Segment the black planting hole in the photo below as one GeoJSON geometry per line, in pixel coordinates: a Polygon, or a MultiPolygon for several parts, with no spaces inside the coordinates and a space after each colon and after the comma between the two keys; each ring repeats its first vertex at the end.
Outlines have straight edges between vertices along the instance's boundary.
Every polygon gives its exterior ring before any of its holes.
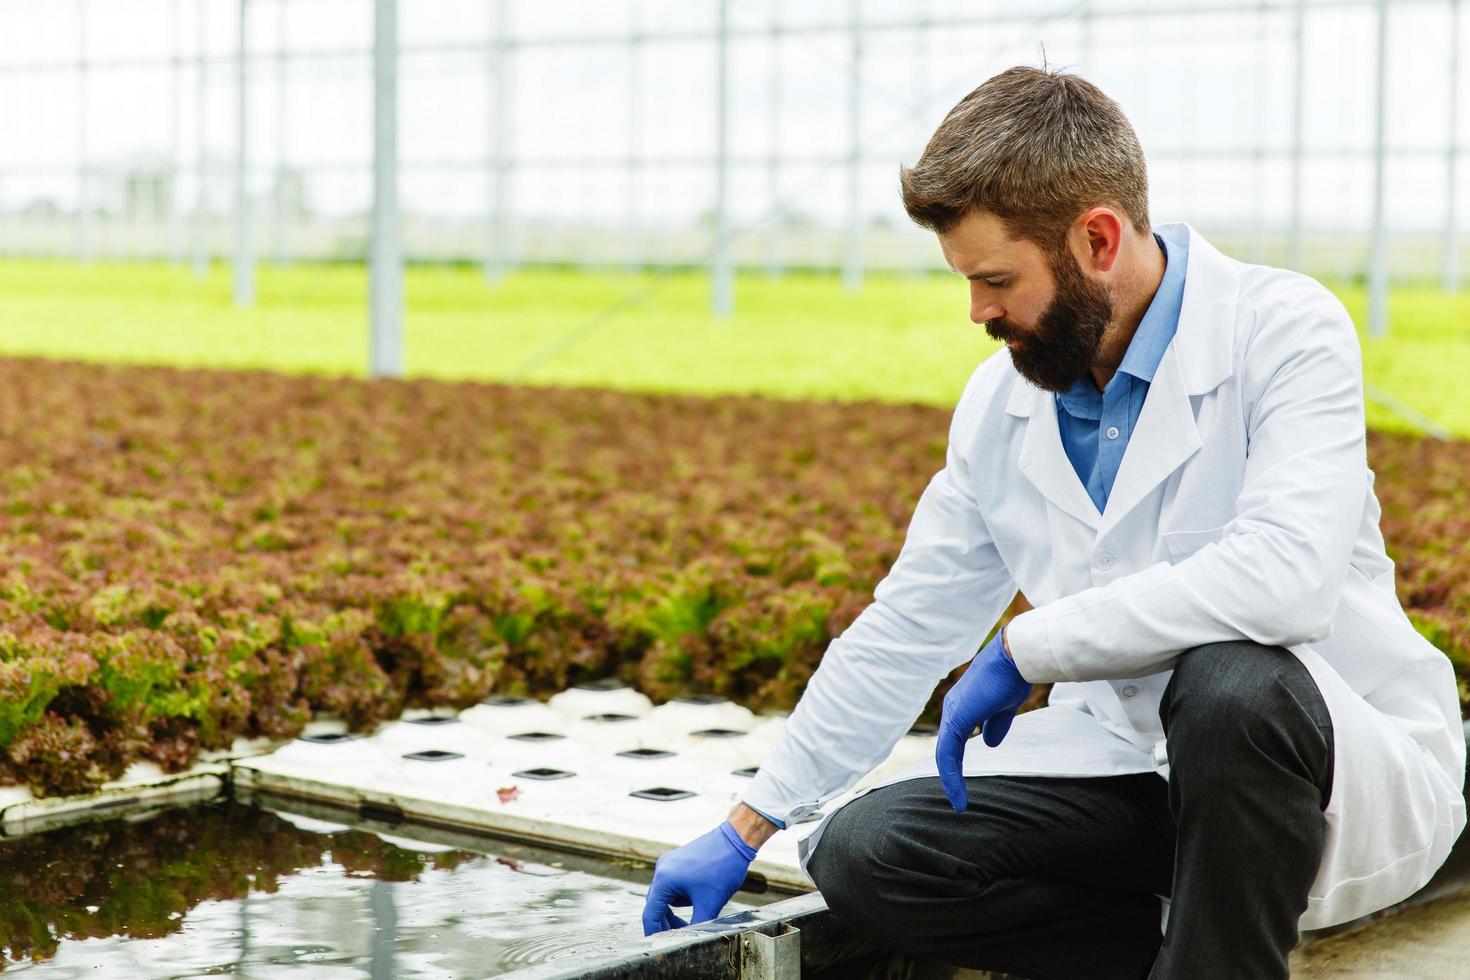
{"type": "Polygon", "coordinates": [[[658,801],[673,801],[693,797],[697,794],[692,791],[668,787],[653,787],[648,789],[633,791],[629,795],[636,798],[658,801]]]}
{"type": "Polygon", "coordinates": [[[336,744],[354,739],[352,734],[341,732],[329,732],[316,734],[298,736],[299,740],[315,744],[336,744]]]}
{"type": "Polygon", "coordinates": [[[729,699],[723,696],[711,694],[692,694],[672,698],[673,702],[705,706],[727,703],[729,699]]]}
{"type": "Polygon", "coordinates": [[[626,685],[614,678],[601,679],[578,683],[573,685],[573,689],[601,692],[608,692],[626,689],[626,685]]]}
{"type": "Polygon", "coordinates": [[[420,718],[410,719],[404,719],[407,723],[426,726],[436,726],[440,725],[458,723],[459,719],[452,716],[425,716],[420,718]]]}
{"type": "Polygon", "coordinates": [[[734,770],[733,769],[732,774],[737,776],[746,777],[754,777],[758,770],[758,766],[751,766],[734,770]]]}
{"type": "Polygon", "coordinates": [[[407,760],[433,762],[446,761],[464,758],[462,753],[436,749],[429,749],[406,753],[401,757],[407,760]]]}
{"type": "Polygon", "coordinates": [[[396,826],[405,821],[405,815],[402,809],[395,803],[384,801],[361,800],[358,805],[357,811],[360,818],[396,826]]]}
{"type": "Polygon", "coordinates": [[[636,748],[628,750],[617,752],[617,756],[631,759],[650,760],[672,757],[677,753],[671,751],[653,748],[636,748]]]}
{"type": "Polygon", "coordinates": [[[537,780],[552,780],[572,777],[576,772],[549,767],[539,767],[517,771],[512,774],[514,777],[537,780]]]}
{"type": "Polygon", "coordinates": [[[565,736],[561,734],[538,731],[528,731],[507,736],[508,738],[521,741],[532,742],[539,742],[555,740],[564,738],[565,736]]]}
{"type": "Polygon", "coordinates": [[[636,720],[636,716],[622,713],[598,713],[584,716],[584,720],[609,723],[629,721],[636,720]]]}
{"type": "Polygon", "coordinates": [[[744,731],[721,728],[709,728],[691,732],[690,734],[697,737],[718,738],[728,738],[742,736],[748,733],[744,731]]]}
{"type": "Polygon", "coordinates": [[[478,703],[494,707],[512,707],[532,703],[534,699],[526,696],[512,695],[492,695],[483,699],[478,703]]]}
{"type": "Polygon", "coordinates": [[[794,824],[803,824],[821,820],[826,814],[821,811],[813,811],[794,821],[794,824]]]}

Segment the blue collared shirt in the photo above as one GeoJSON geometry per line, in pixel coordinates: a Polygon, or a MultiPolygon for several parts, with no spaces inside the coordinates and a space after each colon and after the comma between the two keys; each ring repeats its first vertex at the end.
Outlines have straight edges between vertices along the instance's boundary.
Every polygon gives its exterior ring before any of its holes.
{"type": "Polygon", "coordinates": [[[1165,254],[1166,266],[1163,278],[1127,349],[1122,362],[1102,392],[1098,392],[1090,371],[1067,391],[1054,394],[1062,446],[1099,513],[1103,511],[1158,364],[1175,333],[1182,304],[1189,246],[1153,233],[1165,254]]]}

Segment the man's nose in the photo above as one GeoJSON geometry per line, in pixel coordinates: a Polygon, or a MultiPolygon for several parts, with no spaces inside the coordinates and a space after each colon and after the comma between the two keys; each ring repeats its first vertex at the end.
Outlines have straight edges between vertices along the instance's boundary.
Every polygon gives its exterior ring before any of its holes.
{"type": "Polygon", "coordinates": [[[971,321],[977,324],[1002,316],[1004,311],[999,305],[988,301],[981,300],[972,302],[970,312],[971,321]]]}

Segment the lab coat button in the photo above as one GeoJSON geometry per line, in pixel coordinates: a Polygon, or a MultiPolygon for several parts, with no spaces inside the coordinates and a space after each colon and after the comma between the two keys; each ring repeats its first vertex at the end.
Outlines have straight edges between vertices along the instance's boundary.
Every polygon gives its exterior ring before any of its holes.
{"type": "Polygon", "coordinates": [[[1111,439],[1115,439],[1119,437],[1120,431],[1117,426],[1110,426],[1106,431],[1107,438],[1111,439]]]}
{"type": "Polygon", "coordinates": [[[1138,692],[1138,688],[1134,685],[1126,685],[1121,690],[1122,697],[1127,698],[1133,698],[1138,692]]]}
{"type": "Polygon", "coordinates": [[[1099,565],[1105,568],[1111,567],[1117,557],[1112,552],[1103,552],[1099,554],[1097,561],[1099,565]]]}

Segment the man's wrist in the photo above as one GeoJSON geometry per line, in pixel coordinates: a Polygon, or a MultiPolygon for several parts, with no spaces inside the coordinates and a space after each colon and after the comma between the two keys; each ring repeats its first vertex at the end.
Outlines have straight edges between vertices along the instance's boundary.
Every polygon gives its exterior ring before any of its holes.
{"type": "Polygon", "coordinates": [[[738,802],[727,817],[733,827],[752,848],[760,848],[780,827],[766,817],[743,802],[738,802]]]}

